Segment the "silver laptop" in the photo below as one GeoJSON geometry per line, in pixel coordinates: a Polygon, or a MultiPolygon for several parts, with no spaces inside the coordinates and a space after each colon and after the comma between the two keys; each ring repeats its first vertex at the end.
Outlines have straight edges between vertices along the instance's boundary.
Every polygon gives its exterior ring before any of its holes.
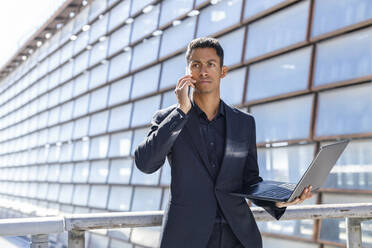
{"type": "Polygon", "coordinates": [[[250,199],[265,200],[277,202],[290,202],[300,195],[307,186],[312,185],[312,192],[315,191],[321,187],[325,181],[329,173],[346,147],[350,140],[343,140],[343,141],[323,146],[319,151],[304,174],[297,184],[273,181],[263,181],[256,184],[245,187],[242,192],[235,192],[230,194],[243,197],[250,199]]]}

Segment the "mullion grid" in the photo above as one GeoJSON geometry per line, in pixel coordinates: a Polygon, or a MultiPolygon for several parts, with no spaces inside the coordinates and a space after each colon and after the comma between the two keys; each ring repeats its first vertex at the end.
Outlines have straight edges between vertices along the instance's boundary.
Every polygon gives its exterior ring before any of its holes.
{"type": "MultiPolygon", "coordinates": [[[[274,53],[260,59],[256,61],[244,62],[240,65],[234,66],[236,68],[243,66],[248,66],[253,63],[259,61],[270,58],[283,53],[299,48],[310,45],[315,46],[318,41],[326,39],[336,37],[334,36],[327,36],[327,34],[323,35],[321,38],[314,41],[314,39],[310,34],[313,21],[314,1],[315,0],[311,0],[310,5],[309,12],[310,12],[309,16],[309,20],[307,24],[307,34],[306,43],[298,46],[295,46],[289,50],[285,48],[274,51],[274,53]]],[[[316,49],[313,49],[311,63],[310,62],[309,85],[309,94],[314,93],[315,95],[311,116],[311,128],[309,138],[304,141],[311,142],[317,141],[314,139],[314,131],[316,127],[317,109],[318,104],[317,103],[318,99],[317,95],[319,90],[313,89],[313,82],[314,66],[316,53],[316,49]]],[[[247,107],[249,108],[254,105],[248,104],[244,104],[244,96],[242,96],[242,104],[237,105],[240,107],[247,107]]],[[[288,1],[284,3],[288,5],[280,5],[284,8],[289,6],[294,3],[296,3],[299,1],[288,1]]],[[[337,30],[336,36],[345,34],[341,31],[348,28],[348,27],[337,30]]],[[[366,27],[370,26],[372,23],[368,22],[363,26],[355,28],[355,30],[366,27]]],[[[244,54],[245,45],[247,41],[247,37],[245,34],[244,38],[244,42],[242,58],[243,58],[244,54]]],[[[275,101],[284,97],[276,96],[268,101],[275,101]]],[[[247,72],[246,79],[244,83],[244,88],[246,89],[248,78],[248,70],[247,72]]],[[[157,62],[163,62],[158,60],[153,63],[137,71],[143,70],[157,62]]],[[[240,26],[239,24],[238,28],[242,26],[243,20],[243,10],[242,10],[240,26]]],[[[196,22],[195,34],[197,31],[199,19],[198,15],[196,22]]],[[[122,26],[122,23],[114,29],[110,31],[111,33],[122,26]]],[[[59,68],[64,65],[59,65],[59,67],[47,73],[51,73],[55,70],[59,68]]],[[[246,30],[249,28],[248,25],[250,21],[245,23],[247,27],[246,26],[246,30]]],[[[202,7],[210,6],[207,4],[202,4],[202,7]]],[[[300,140],[293,143],[295,144],[305,140],[300,140]]],[[[160,12],[158,18],[160,18],[162,8],[160,8],[160,12]]],[[[110,8],[117,6],[114,3],[110,8]]],[[[335,88],[336,86],[326,88],[330,89],[335,88]]],[[[299,94],[292,96],[294,97],[304,94],[299,94]]],[[[225,34],[226,30],[219,33],[225,34]]],[[[133,102],[132,98],[128,103],[133,102]]],[[[158,3],[160,1],[154,1],[154,3],[158,3]]],[[[275,12],[275,7],[271,9],[275,12]]],[[[346,81],[345,85],[350,85],[346,81]]],[[[44,58],[47,59],[50,54],[44,58]]],[[[158,81],[158,89],[159,89],[159,80],[158,81]]],[[[132,71],[130,75],[134,75],[132,71]]],[[[144,98],[148,96],[144,96],[140,98],[144,98]]],[[[369,133],[366,137],[370,137],[369,133]]],[[[124,75],[123,78],[129,75],[124,75]]],[[[283,98],[288,99],[288,96],[283,98]]],[[[244,0],[243,5],[244,7],[245,2],[244,0]]],[[[158,57],[159,55],[159,48],[158,50],[158,57]]],[[[148,95],[155,95],[152,93],[148,95]]],[[[138,15],[141,13],[135,13],[138,15]]],[[[165,92],[165,90],[164,90],[160,92],[165,92]]],[[[316,142],[317,145],[320,142],[316,142]]],[[[368,81],[369,78],[365,79],[368,81]]],[[[292,143],[289,141],[290,145],[292,143]]],[[[266,143],[262,145],[267,145],[266,143]]],[[[130,30],[133,32],[133,29],[130,30]]],[[[271,12],[267,14],[271,14],[271,12]]],[[[155,94],[159,92],[159,90],[156,93],[155,94]]],[[[100,110],[99,112],[104,110],[100,110]]],[[[134,136],[133,134],[132,140],[134,136]]],[[[195,7],[195,0],[194,5],[195,7]]],[[[94,67],[95,65],[91,66],[94,67]]],[[[250,20],[253,21],[255,20],[250,20]]],[[[107,78],[106,81],[107,83],[107,78]]],[[[24,89],[25,90],[28,88],[24,89]]],[[[49,89],[52,90],[54,89],[49,89]]],[[[47,93],[50,91],[46,92],[47,93]]],[[[245,95],[245,90],[244,93],[245,95]]],[[[123,103],[119,104],[120,105],[123,103]]],[[[39,131],[41,130],[36,130],[39,131]]]]}

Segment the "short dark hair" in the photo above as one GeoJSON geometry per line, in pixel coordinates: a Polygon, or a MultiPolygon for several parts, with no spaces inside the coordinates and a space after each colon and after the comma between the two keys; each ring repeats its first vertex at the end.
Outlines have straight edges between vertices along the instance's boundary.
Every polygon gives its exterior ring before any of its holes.
{"type": "Polygon", "coordinates": [[[220,65],[222,68],[223,64],[224,54],[223,49],[219,43],[219,42],[217,39],[209,37],[200,37],[202,38],[197,38],[193,40],[189,43],[187,48],[186,55],[187,64],[189,64],[192,50],[196,49],[197,48],[214,48],[217,54],[220,59],[220,65]]]}

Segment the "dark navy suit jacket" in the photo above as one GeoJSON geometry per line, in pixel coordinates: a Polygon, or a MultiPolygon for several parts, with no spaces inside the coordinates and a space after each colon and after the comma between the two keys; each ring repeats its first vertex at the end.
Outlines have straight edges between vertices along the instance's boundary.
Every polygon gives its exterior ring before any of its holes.
{"type": "MultiPolygon", "coordinates": [[[[240,191],[244,185],[249,185],[262,181],[259,172],[257,160],[255,122],[252,116],[228,105],[221,101],[225,105],[226,123],[226,129],[225,152],[220,171],[214,184],[208,161],[206,149],[202,142],[202,138],[199,130],[197,116],[191,112],[186,122],[175,105],[155,112],[150,130],[145,140],[139,144],[135,152],[135,161],[137,168],[146,173],[153,173],[161,167],[167,156],[171,170],[171,180],[169,201],[164,213],[162,234],[160,244],[160,248],[205,248],[208,242],[215,221],[217,202],[219,203],[228,223],[236,236],[246,248],[262,248],[262,239],[254,218],[250,209],[244,198],[231,195],[228,193],[240,191]]],[[[274,203],[266,201],[254,201],[256,205],[262,206],[266,211],[277,219],[281,217],[286,208],[276,208],[274,203]]]]}

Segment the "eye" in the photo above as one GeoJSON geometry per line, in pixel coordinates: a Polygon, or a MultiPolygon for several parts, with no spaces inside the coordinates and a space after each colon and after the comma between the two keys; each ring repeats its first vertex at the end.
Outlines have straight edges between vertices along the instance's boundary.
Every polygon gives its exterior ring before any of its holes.
{"type": "Polygon", "coordinates": [[[212,67],[216,66],[215,65],[215,63],[211,62],[209,62],[208,65],[212,67]]]}
{"type": "Polygon", "coordinates": [[[198,68],[199,66],[199,64],[195,63],[191,65],[193,68],[198,68]]]}

